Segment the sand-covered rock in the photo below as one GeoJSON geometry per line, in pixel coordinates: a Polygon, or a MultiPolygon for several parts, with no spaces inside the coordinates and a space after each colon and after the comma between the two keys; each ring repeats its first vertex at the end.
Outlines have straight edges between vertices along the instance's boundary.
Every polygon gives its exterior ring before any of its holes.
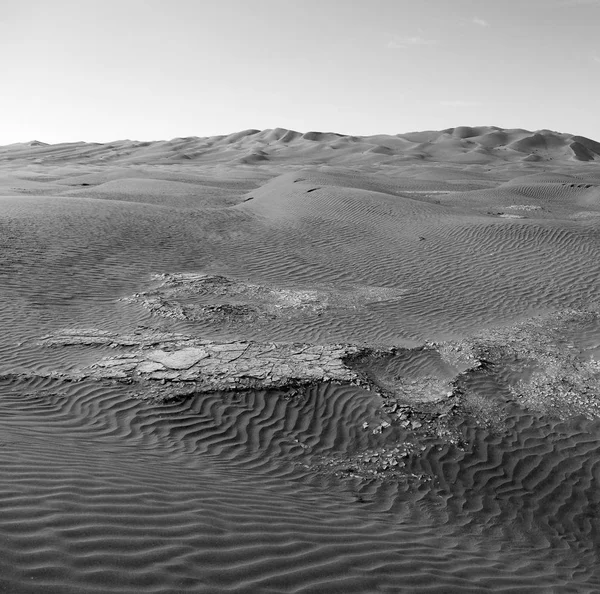
{"type": "Polygon", "coordinates": [[[319,315],[328,310],[356,309],[367,304],[398,299],[407,292],[402,289],[372,286],[325,287],[319,286],[308,288],[278,286],[270,284],[258,284],[221,275],[200,273],[165,273],[152,276],[152,281],[159,284],[151,289],[123,299],[128,302],[138,303],[155,315],[183,320],[211,322],[236,326],[266,323],[270,320],[294,318],[319,315]]]}
{"type": "Polygon", "coordinates": [[[504,384],[513,398],[528,408],[564,418],[580,414],[591,418],[600,417],[600,351],[597,343],[600,327],[600,314],[597,309],[570,309],[528,319],[513,325],[487,330],[467,339],[434,345],[436,349],[450,365],[467,368],[457,380],[464,387],[469,385],[465,380],[469,374],[496,376],[500,384],[504,384]]]}

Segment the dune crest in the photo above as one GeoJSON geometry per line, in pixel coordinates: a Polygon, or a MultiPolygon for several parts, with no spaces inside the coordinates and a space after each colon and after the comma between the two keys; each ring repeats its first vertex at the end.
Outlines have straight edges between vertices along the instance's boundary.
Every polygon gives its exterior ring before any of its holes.
{"type": "Polygon", "coordinates": [[[108,143],[71,143],[50,145],[37,141],[0,147],[0,161],[39,159],[45,162],[84,158],[90,163],[135,164],[155,165],[182,162],[186,160],[225,163],[256,164],[258,154],[266,160],[273,158],[293,164],[298,164],[309,155],[311,159],[322,159],[324,163],[341,166],[364,165],[364,153],[368,152],[379,156],[377,162],[383,165],[391,164],[386,157],[391,157],[442,162],[457,160],[468,161],[467,155],[481,154],[480,162],[503,161],[509,163],[534,157],[541,161],[556,161],[563,162],[600,160],[600,143],[584,137],[544,130],[534,132],[518,129],[503,129],[491,126],[472,127],[462,126],[441,131],[419,132],[393,135],[352,136],[329,132],[312,131],[303,133],[282,128],[262,130],[251,129],[223,136],[182,138],[165,141],[142,142],[125,140],[108,143]]]}

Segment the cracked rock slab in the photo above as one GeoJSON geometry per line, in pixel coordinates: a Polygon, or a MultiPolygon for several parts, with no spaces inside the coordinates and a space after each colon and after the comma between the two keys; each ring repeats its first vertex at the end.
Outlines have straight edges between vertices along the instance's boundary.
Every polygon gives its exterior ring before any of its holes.
{"type": "Polygon", "coordinates": [[[101,358],[95,363],[70,373],[71,379],[104,379],[143,383],[163,382],[191,384],[196,391],[206,391],[277,388],[323,381],[360,382],[359,375],[344,363],[344,359],[359,352],[359,348],[352,345],[315,345],[295,343],[261,343],[249,341],[215,342],[177,334],[145,332],[124,336],[112,333],[87,329],[80,332],[70,329],[56,335],[43,337],[39,344],[46,346],[77,346],[82,345],[111,346],[122,350],[114,355],[101,358]]]}
{"type": "Polygon", "coordinates": [[[189,369],[194,365],[203,359],[209,357],[209,353],[206,349],[197,347],[188,347],[172,352],[159,349],[151,351],[146,355],[147,359],[152,362],[158,363],[167,368],[177,370],[185,370],[189,369]]]}

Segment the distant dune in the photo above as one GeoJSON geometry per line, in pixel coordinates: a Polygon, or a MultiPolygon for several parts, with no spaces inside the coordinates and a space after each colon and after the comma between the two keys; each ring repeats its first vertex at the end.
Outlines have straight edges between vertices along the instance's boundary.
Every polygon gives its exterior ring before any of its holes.
{"type": "Polygon", "coordinates": [[[250,129],[225,136],[179,138],[167,141],[141,142],[125,140],[102,144],[82,142],[50,145],[37,141],[0,147],[0,160],[22,159],[60,162],[75,159],[84,159],[89,163],[136,164],[171,164],[190,160],[218,164],[237,163],[250,165],[268,161],[296,163],[311,159],[332,165],[365,164],[365,154],[371,155],[371,163],[394,164],[394,159],[436,162],[516,163],[531,160],[563,162],[600,160],[600,143],[584,137],[544,130],[533,132],[520,129],[503,129],[495,127],[470,127],[463,126],[440,131],[418,132],[393,135],[355,136],[313,131],[304,133],[280,128],[263,130],[250,129]]]}

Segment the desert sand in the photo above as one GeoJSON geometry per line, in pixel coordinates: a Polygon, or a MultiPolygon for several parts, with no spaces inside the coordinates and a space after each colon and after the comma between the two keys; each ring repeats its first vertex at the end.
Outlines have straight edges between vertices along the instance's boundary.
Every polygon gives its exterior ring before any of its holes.
{"type": "Polygon", "coordinates": [[[364,137],[280,129],[243,131],[225,136],[141,142],[47,144],[37,141],[0,147],[0,501],[0,592],[109,592],[599,592],[600,441],[600,143],[584,137],[546,130],[457,127],[445,130],[364,137]]]}

